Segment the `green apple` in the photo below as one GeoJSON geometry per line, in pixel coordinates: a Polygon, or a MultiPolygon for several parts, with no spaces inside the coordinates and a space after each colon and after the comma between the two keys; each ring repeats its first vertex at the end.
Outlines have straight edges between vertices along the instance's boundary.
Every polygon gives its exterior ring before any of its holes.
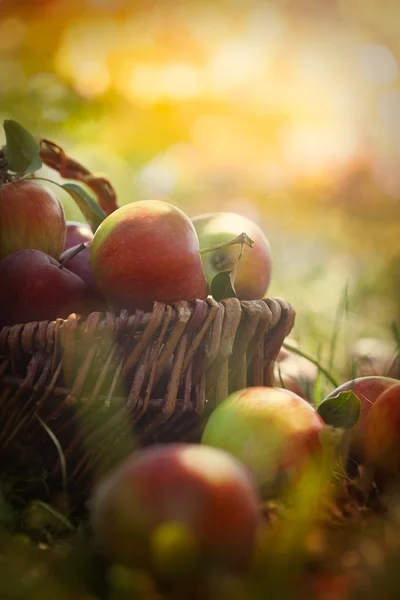
{"type": "Polygon", "coordinates": [[[237,245],[232,245],[209,252],[202,255],[203,266],[209,286],[213,279],[219,272],[233,270],[238,262],[234,283],[237,296],[240,300],[253,300],[265,297],[270,283],[272,267],[272,259],[269,241],[259,226],[248,218],[234,213],[220,212],[222,213],[212,213],[196,216],[192,220],[198,235],[201,250],[220,243],[226,242],[242,233],[246,233],[254,242],[253,247],[237,245]],[[241,252],[242,252],[239,262],[238,261],[241,252]]]}
{"type": "Polygon", "coordinates": [[[319,454],[321,448],[320,435],[324,426],[322,419],[311,405],[298,395],[286,389],[267,387],[250,387],[233,393],[220,403],[211,414],[206,424],[202,437],[202,443],[225,450],[243,462],[253,473],[260,489],[274,494],[282,483],[293,480],[307,462],[319,454]]]}

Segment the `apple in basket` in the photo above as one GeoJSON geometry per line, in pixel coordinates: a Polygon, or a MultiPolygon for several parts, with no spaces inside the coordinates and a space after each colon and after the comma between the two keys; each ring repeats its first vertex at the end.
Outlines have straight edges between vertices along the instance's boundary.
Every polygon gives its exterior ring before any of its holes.
{"type": "Polygon", "coordinates": [[[319,453],[321,447],[320,435],[325,425],[315,409],[306,401],[295,393],[281,388],[263,387],[252,387],[235,392],[222,401],[211,414],[206,424],[202,437],[202,443],[224,449],[239,459],[251,469],[262,492],[267,495],[274,494],[283,485],[291,481],[306,463],[319,453]]]}
{"type": "Polygon", "coordinates": [[[209,286],[218,272],[232,270],[238,263],[234,283],[237,296],[239,300],[253,300],[265,297],[270,282],[272,269],[272,259],[269,241],[259,226],[248,218],[234,213],[220,212],[222,213],[212,213],[196,216],[192,220],[197,232],[201,249],[207,248],[220,243],[228,241],[244,231],[254,243],[252,247],[244,245],[242,249],[240,245],[232,245],[217,249],[202,256],[203,264],[209,286]],[[240,252],[242,253],[238,264],[240,252]]]}
{"type": "Polygon", "coordinates": [[[94,235],[91,228],[88,223],[83,223],[75,221],[66,221],[66,236],[63,251],[65,251],[82,243],[88,242],[92,241],[94,235]]]}
{"type": "Polygon", "coordinates": [[[238,460],[221,450],[195,444],[179,444],[159,445],[136,451],[98,484],[94,491],[91,506],[92,521],[97,547],[110,560],[134,566],[148,566],[160,575],[171,576],[189,572],[200,565],[209,564],[214,568],[220,564],[230,568],[246,567],[252,556],[260,522],[259,501],[251,474],[238,460]]]}
{"type": "Polygon", "coordinates": [[[58,260],[63,249],[66,233],[66,223],[63,209],[59,200],[51,190],[37,182],[25,179],[0,185],[0,259],[19,250],[34,249],[42,251],[58,260]]]}
{"type": "Polygon", "coordinates": [[[83,280],[66,268],[62,268],[59,262],[45,253],[35,249],[27,249],[10,254],[0,261],[0,279],[2,283],[2,291],[0,295],[0,326],[44,320],[53,320],[59,317],[66,318],[70,313],[84,311],[88,290],[83,280]]]}
{"type": "Polygon", "coordinates": [[[360,413],[358,421],[352,428],[346,431],[345,438],[348,442],[349,446],[349,457],[359,463],[363,463],[365,456],[364,452],[365,444],[365,431],[366,421],[370,411],[379,396],[386,390],[397,384],[399,380],[381,376],[366,376],[347,381],[329,394],[325,399],[329,399],[338,395],[342,392],[353,391],[360,401],[360,413]]]}
{"type": "Polygon", "coordinates": [[[154,300],[168,304],[181,300],[202,299],[207,296],[208,290],[201,259],[196,231],[189,218],[178,208],[166,202],[149,200],[131,203],[120,208],[107,217],[96,230],[91,249],[91,266],[100,289],[110,305],[114,309],[126,308],[131,310],[137,308],[151,310],[154,300]]]}
{"type": "Polygon", "coordinates": [[[107,305],[105,299],[100,290],[92,270],[90,261],[91,247],[90,241],[85,243],[85,246],[83,242],[75,246],[74,246],[63,252],[61,256],[60,260],[67,269],[81,278],[87,286],[87,298],[90,305],[91,311],[107,311],[107,305]]]}

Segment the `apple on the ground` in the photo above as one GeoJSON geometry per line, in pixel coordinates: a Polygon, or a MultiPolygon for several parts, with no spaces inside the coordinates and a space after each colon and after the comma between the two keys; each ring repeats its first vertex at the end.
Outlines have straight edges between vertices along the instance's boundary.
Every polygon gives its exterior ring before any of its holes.
{"type": "Polygon", "coordinates": [[[267,493],[275,493],[275,489],[295,477],[306,463],[319,453],[320,447],[320,434],[324,427],[324,423],[313,407],[301,397],[290,391],[279,388],[265,387],[251,387],[233,393],[220,403],[211,414],[206,424],[202,438],[202,443],[224,449],[244,462],[253,472],[260,488],[267,493]]]}
{"type": "Polygon", "coordinates": [[[376,468],[378,477],[381,482],[389,482],[397,477],[397,485],[400,474],[400,382],[398,379],[396,384],[389,387],[380,394],[376,399],[367,416],[365,424],[364,447],[365,451],[366,463],[376,468]]]}
{"type": "Polygon", "coordinates": [[[182,564],[175,564],[171,557],[176,557],[178,563],[190,561],[189,569],[208,562],[214,568],[221,564],[229,568],[246,567],[254,549],[260,518],[259,502],[253,478],[243,464],[222,450],[196,444],[186,444],[182,443],[149,447],[135,452],[98,484],[92,500],[92,520],[97,546],[111,561],[117,561],[133,566],[147,566],[165,574],[165,565],[170,572],[182,569],[182,564]]]}
{"type": "Polygon", "coordinates": [[[360,400],[360,414],[358,422],[350,429],[346,431],[345,436],[349,446],[349,457],[357,463],[360,464],[364,462],[365,456],[364,450],[365,446],[365,430],[366,422],[369,412],[379,396],[387,389],[397,384],[398,380],[391,378],[379,376],[366,376],[347,381],[329,394],[326,399],[336,396],[342,392],[353,391],[360,400]]]}

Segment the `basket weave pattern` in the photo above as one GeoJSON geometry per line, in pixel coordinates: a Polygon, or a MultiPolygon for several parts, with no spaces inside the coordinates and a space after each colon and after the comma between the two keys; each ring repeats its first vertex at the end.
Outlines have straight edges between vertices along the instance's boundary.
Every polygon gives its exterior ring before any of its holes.
{"type": "Polygon", "coordinates": [[[0,454],[27,461],[38,457],[54,475],[59,477],[60,463],[54,442],[55,437],[61,447],[69,470],[69,477],[76,481],[90,479],[94,472],[108,467],[132,445],[169,441],[198,440],[205,417],[229,393],[248,386],[273,385],[274,362],[285,338],[293,327],[295,314],[290,304],[278,297],[255,301],[225,300],[221,303],[209,298],[192,302],[179,302],[171,306],[155,303],[152,312],[93,313],[86,317],[73,314],[68,319],[4,327],[0,332],[0,454]]]}

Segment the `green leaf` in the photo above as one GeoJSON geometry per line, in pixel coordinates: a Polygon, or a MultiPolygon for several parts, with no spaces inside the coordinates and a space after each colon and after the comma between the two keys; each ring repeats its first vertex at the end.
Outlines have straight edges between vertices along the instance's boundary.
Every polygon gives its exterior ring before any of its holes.
{"type": "Polygon", "coordinates": [[[349,391],[341,392],[336,396],[326,399],[318,406],[317,411],[325,423],[328,425],[338,428],[351,429],[357,422],[360,415],[361,405],[360,400],[356,394],[351,390],[349,391]]]}
{"type": "Polygon", "coordinates": [[[213,279],[211,283],[211,287],[210,292],[214,299],[218,301],[229,298],[237,298],[236,292],[234,286],[234,281],[235,269],[231,271],[225,271],[218,273],[213,279]]]}
{"type": "Polygon", "coordinates": [[[3,124],[6,138],[6,144],[4,148],[5,156],[7,160],[9,169],[16,174],[21,175],[34,172],[42,167],[42,162],[40,158],[40,145],[33,135],[29,132],[21,125],[15,121],[11,120],[5,120],[3,124]]]}
{"type": "Polygon", "coordinates": [[[66,183],[61,186],[67,191],[75,201],[78,206],[91,227],[94,233],[98,227],[106,217],[105,213],[95,200],[79,185],[72,183],[66,183]]]}

